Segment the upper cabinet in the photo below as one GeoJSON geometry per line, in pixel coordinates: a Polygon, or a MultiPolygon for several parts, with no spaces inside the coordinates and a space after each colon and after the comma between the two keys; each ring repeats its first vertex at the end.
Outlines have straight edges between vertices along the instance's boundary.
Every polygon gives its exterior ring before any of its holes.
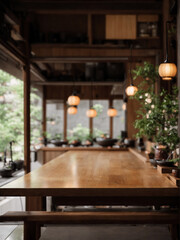
{"type": "Polygon", "coordinates": [[[130,40],[128,39],[136,39],[137,33],[137,29],[136,22],[137,24],[136,15],[106,15],[106,22],[105,26],[106,32],[106,39],[113,39],[117,40],[124,39],[130,40]]]}

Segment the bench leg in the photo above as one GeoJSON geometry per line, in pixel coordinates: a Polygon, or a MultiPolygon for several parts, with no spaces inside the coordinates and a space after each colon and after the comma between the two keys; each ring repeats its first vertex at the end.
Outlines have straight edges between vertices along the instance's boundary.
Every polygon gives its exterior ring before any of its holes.
{"type": "MultiPolygon", "coordinates": [[[[25,222],[24,225],[24,239],[27,240],[36,240],[40,238],[41,234],[41,228],[40,224],[29,222],[25,222]],[[32,237],[31,235],[32,233],[32,237]]],[[[44,207],[43,197],[26,197],[26,211],[42,211],[44,207]]]]}
{"type": "Polygon", "coordinates": [[[24,224],[24,240],[39,240],[40,236],[40,225],[36,223],[32,222],[34,223],[27,221],[25,221],[24,224]]]}

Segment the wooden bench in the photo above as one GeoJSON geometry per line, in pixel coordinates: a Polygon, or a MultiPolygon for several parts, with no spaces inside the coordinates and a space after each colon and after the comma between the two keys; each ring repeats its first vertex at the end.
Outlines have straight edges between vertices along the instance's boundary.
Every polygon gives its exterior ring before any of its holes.
{"type": "Polygon", "coordinates": [[[124,211],[112,212],[114,211],[106,212],[53,212],[32,211],[28,211],[24,212],[8,212],[0,216],[0,222],[24,221],[24,228],[29,231],[23,231],[28,232],[28,236],[24,235],[24,239],[39,239],[40,235],[40,227],[44,224],[53,224],[57,223],[62,224],[169,224],[171,227],[171,234],[173,240],[177,240],[177,230],[176,226],[178,225],[179,221],[179,217],[177,211],[162,212],[162,211],[137,212],[130,212],[124,211]]]}

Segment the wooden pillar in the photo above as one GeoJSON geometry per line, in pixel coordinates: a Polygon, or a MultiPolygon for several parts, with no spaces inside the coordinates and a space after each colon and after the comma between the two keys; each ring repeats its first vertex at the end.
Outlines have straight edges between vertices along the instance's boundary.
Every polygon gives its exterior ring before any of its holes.
{"type": "Polygon", "coordinates": [[[28,60],[25,67],[24,65],[23,71],[24,89],[24,163],[25,173],[29,173],[31,171],[30,160],[30,68],[28,60]]]}
{"type": "Polygon", "coordinates": [[[46,131],[47,131],[46,116],[46,90],[44,85],[43,88],[43,95],[42,110],[42,126],[43,136],[44,136],[46,131]]]}
{"type": "Polygon", "coordinates": [[[90,135],[94,134],[93,133],[93,118],[89,118],[89,125],[90,135]]]}
{"type": "Polygon", "coordinates": [[[88,29],[88,41],[89,45],[92,45],[92,15],[90,14],[88,14],[88,27],[87,25],[88,29]]]}
{"type": "Polygon", "coordinates": [[[68,139],[67,138],[67,107],[66,100],[64,100],[64,140],[68,139]]]}
{"type": "MultiPolygon", "coordinates": [[[[110,138],[113,138],[113,117],[109,117],[110,119],[109,132],[110,138]]],[[[109,99],[109,108],[113,106],[113,99],[109,99]]]]}
{"type": "Polygon", "coordinates": [[[29,35],[29,28],[28,15],[23,23],[24,23],[23,30],[24,30],[25,46],[25,64],[23,67],[23,72],[24,90],[24,165],[25,173],[29,173],[31,171],[30,146],[30,54],[29,35]]]}
{"type": "MultiPolygon", "coordinates": [[[[177,5],[178,3],[177,19],[177,68],[178,70],[177,75],[178,85],[178,89],[180,89],[180,3],[178,0],[177,5]]],[[[180,110],[179,112],[179,116],[178,120],[179,118],[178,125],[178,133],[180,137],[180,110]]],[[[179,92],[178,100],[179,102],[179,107],[180,105],[180,90],[179,92]]],[[[179,166],[180,169],[180,162],[178,162],[179,166]]]]}

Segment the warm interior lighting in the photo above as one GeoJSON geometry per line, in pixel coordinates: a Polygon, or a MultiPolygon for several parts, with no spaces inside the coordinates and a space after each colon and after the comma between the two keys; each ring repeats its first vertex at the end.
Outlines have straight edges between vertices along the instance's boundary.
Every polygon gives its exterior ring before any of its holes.
{"type": "Polygon", "coordinates": [[[71,115],[75,115],[77,112],[77,107],[75,106],[70,106],[67,111],[69,115],[70,114],[71,115]]]}
{"type": "Polygon", "coordinates": [[[132,84],[126,88],[126,92],[127,96],[134,96],[138,90],[138,88],[132,84]]]}
{"type": "Polygon", "coordinates": [[[172,78],[176,76],[177,70],[177,68],[175,64],[173,63],[163,62],[165,63],[160,64],[159,69],[159,73],[160,77],[164,80],[172,80],[172,78]]]}
{"type": "Polygon", "coordinates": [[[125,112],[126,111],[127,105],[125,101],[122,106],[122,108],[125,112]]]}
{"type": "Polygon", "coordinates": [[[89,110],[88,109],[86,113],[87,117],[92,118],[96,117],[97,115],[97,113],[95,109],[91,108],[89,110]]]}
{"type": "Polygon", "coordinates": [[[71,106],[75,106],[79,105],[80,101],[80,98],[76,95],[72,95],[68,97],[68,101],[67,99],[69,105],[71,106]]]}
{"type": "Polygon", "coordinates": [[[110,117],[115,117],[117,114],[117,110],[115,108],[111,107],[110,107],[107,112],[107,115],[110,117]]]}
{"type": "Polygon", "coordinates": [[[166,58],[164,62],[165,63],[160,64],[159,69],[159,73],[160,77],[164,80],[172,80],[174,76],[175,77],[177,72],[177,68],[175,64],[173,63],[169,63],[168,58],[168,24],[172,22],[168,21],[166,23],[166,58]]]}
{"type": "Polygon", "coordinates": [[[130,67],[130,86],[127,87],[125,91],[128,97],[129,96],[134,96],[138,90],[139,89],[135,86],[134,86],[133,82],[132,71],[132,44],[131,46],[131,52],[130,67]]]}

